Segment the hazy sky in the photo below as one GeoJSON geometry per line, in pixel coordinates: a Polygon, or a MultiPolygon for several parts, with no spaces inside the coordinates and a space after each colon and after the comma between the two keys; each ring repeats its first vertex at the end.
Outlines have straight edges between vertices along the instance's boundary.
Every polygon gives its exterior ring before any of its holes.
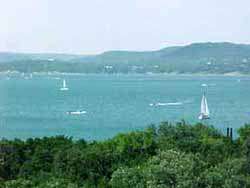
{"type": "Polygon", "coordinates": [[[250,43],[250,0],[0,0],[0,51],[35,52],[56,52],[79,53],[83,54],[96,53],[108,50],[152,50],[173,45],[181,45],[194,42],[217,41],[229,41],[239,43],[250,43]]]}

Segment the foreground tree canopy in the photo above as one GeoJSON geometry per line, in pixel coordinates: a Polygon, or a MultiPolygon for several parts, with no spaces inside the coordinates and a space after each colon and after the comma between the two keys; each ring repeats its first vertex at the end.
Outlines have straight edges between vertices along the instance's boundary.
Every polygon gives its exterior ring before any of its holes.
{"type": "Polygon", "coordinates": [[[167,122],[161,123],[157,128],[153,125],[143,131],[136,131],[124,134],[119,134],[113,138],[105,141],[99,141],[87,142],[84,140],[75,141],[70,138],[62,136],[29,139],[25,141],[19,140],[4,140],[0,141],[0,188],[103,188],[176,188],[204,187],[215,188],[221,187],[230,188],[235,188],[250,187],[250,125],[246,125],[239,129],[237,139],[232,140],[211,126],[206,126],[201,124],[191,125],[187,124],[183,121],[174,125],[167,122]]]}

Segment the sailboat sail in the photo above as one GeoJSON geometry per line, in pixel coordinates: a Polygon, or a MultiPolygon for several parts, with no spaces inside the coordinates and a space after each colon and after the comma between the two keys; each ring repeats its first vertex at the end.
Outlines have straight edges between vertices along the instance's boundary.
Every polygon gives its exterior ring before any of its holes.
{"type": "Polygon", "coordinates": [[[209,119],[209,113],[210,115],[209,110],[207,100],[205,96],[205,94],[204,94],[201,101],[201,110],[199,118],[199,119],[203,120],[201,119],[209,119]]]}
{"type": "Polygon", "coordinates": [[[209,117],[209,110],[207,102],[207,99],[205,97],[205,107],[206,113],[209,117]]]}
{"type": "Polygon", "coordinates": [[[206,112],[205,103],[205,96],[203,95],[201,102],[201,114],[205,113],[206,112]]]}
{"type": "Polygon", "coordinates": [[[67,81],[63,80],[63,88],[66,88],[66,82],[67,81]]]}
{"type": "Polygon", "coordinates": [[[61,91],[65,91],[68,90],[66,83],[66,82],[65,78],[63,81],[63,85],[62,88],[60,88],[61,91]]]}

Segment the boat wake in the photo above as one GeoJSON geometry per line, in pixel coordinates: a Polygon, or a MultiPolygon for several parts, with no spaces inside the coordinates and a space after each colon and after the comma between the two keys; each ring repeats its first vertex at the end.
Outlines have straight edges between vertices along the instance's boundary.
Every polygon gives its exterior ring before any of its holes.
{"type": "Polygon", "coordinates": [[[173,102],[163,103],[160,102],[156,103],[151,103],[148,105],[153,106],[176,106],[183,105],[183,103],[181,102],[173,102]]]}

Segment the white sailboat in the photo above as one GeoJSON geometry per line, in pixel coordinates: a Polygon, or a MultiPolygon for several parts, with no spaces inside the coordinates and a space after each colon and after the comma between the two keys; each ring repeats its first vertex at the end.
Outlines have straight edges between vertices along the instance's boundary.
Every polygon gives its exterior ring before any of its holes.
{"type": "Polygon", "coordinates": [[[207,100],[204,92],[201,102],[201,111],[199,116],[199,120],[210,119],[210,118],[209,114],[210,116],[207,100]]]}
{"type": "Polygon", "coordinates": [[[67,114],[70,115],[80,115],[85,114],[88,112],[83,110],[78,110],[76,111],[68,111],[67,114]]]}
{"type": "Polygon", "coordinates": [[[69,90],[69,89],[66,84],[66,80],[64,78],[63,82],[63,86],[59,89],[62,91],[64,91],[69,90]]]}

